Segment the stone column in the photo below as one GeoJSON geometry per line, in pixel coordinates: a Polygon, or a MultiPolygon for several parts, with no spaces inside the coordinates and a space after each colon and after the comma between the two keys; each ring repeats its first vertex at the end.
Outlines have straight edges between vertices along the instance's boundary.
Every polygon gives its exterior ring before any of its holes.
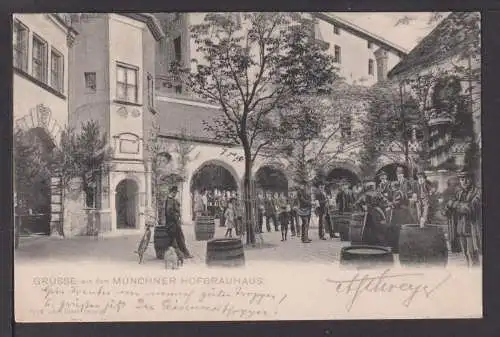
{"type": "Polygon", "coordinates": [[[181,205],[181,220],[183,224],[191,224],[192,222],[192,218],[191,213],[192,205],[191,191],[190,193],[189,183],[188,179],[185,179],[182,183],[180,190],[181,195],[178,200],[182,200],[181,205]]]}
{"type": "Polygon", "coordinates": [[[379,82],[383,81],[387,78],[388,68],[388,55],[387,51],[381,48],[378,48],[374,53],[376,59],[377,67],[377,79],[379,82]]]}

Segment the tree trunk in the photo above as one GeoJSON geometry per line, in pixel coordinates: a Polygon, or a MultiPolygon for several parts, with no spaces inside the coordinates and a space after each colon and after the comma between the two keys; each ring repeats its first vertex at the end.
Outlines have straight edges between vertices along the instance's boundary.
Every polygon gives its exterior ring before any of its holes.
{"type": "Polygon", "coordinates": [[[252,201],[251,184],[252,164],[250,149],[248,148],[244,148],[245,158],[245,168],[243,186],[243,195],[245,211],[245,223],[247,235],[246,242],[248,244],[255,244],[255,236],[253,219],[252,214],[252,201]]]}

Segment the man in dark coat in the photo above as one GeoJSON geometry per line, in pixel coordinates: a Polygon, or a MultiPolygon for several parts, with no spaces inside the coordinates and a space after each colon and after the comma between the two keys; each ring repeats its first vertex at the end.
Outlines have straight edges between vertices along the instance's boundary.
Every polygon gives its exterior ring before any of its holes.
{"type": "Polygon", "coordinates": [[[352,212],[354,203],[355,201],[353,192],[349,189],[349,182],[345,180],[344,179],[341,183],[341,189],[337,195],[336,198],[337,208],[340,214],[341,213],[352,212]]]}
{"type": "Polygon", "coordinates": [[[476,266],[480,264],[479,256],[481,251],[481,236],[482,232],[481,223],[481,194],[478,188],[474,186],[471,174],[464,170],[458,172],[460,187],[454,199],[449,201],[447,205],[447,215],[452,218],[452,224],[458,238],[469,267],[476,266]]]}
{"type": "Polygon", "coordinates": [[[331,219],[328,210],[328,201],[325,190],[325,185],[322,181],[318,185],[318,191],[316,194],[316,199],[319,203],[318,213],[319,223],[319,238],[322,240],[326,240],[325,235],[325,228],[331,238],[335,237],[334,231],[331,225],[331,219]],[[324,227],[326,222],[326,228],[324,227]]]}
{"type": "Polygon", "coordinates": [[[185,239],[182,229],[180,221],[180,205],[176,198],[178,191],[177,186],[172,186],[169,191],[169,194],[165,202],[165,223],[168,230],[169,235],[174,246],[176,245],[185,256],[185,258],[193,258],[186,246],[185,239]]]}
{"type": "Polygon", "coordinates": [[[391,196],[391,188],[389,180],[388,182],[388,177],[386,172],[382,171],[379,175],[379,184],[377,190],[382,196],[390,202],[391,196]]]}
{"type": "Polygon", "coordinates": [[[309,188],[305,187],[298,191],[298,214],[301,219],[302,224],[301,227],[301,237],[303,243],[310,243],[311,241],[308,235],[309,231],[309,226],[311,215],[312,201],[311,194],[309,188]]]}
{"type": "Polygon", "coordinates": [[[270,220],[272,219],[275,230],[278,231],[278,226],[276,212],[276,205],[273,196],[271,192],[268,192],[267,197],[265,201],[265,206],[266,224],[266,228],[269,233],[271,231],[270,220]]]}

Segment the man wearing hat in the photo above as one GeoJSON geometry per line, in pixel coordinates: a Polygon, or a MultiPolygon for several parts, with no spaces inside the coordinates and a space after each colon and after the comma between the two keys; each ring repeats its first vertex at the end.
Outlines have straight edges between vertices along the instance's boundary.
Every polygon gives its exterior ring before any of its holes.
{"type": "Polygon", "coordinates": [[[417,171],[417,182],[416,189],[413,195],[415,202],[417,213],[417,218],[420,225],[422,227],[429,222],[430,208],[430,201],[432,192],[432,187],[430,183],[427,179],[425,173],[422,171],[417,171]]]}
{"type": "Polygon", "coordinates": [[[389,199],[390,193],[391,192],[390,183],[389,183],[387,174],[385,171],[381,171],[378,176],[379,178],[378,192],[384,196],[385,198],[389,199]]]}
{"type": "Polygon", "coordinates": [[[396,169],[396,179],[399,183],[399,188],[401,191],[403,195],[403,197],[408,198],[412,195],[412,185],[408,178],[405,177],[405,171],[403,167],[399,165],[396,169]]]}
{"type": "Polygon", "coordinates": [[[168,232],[174,242],[185,256],[185,258],[193,258],[186,246],[185,239],[182,229],[180,221],[180,205],[176,198],[178,191],[177,186],[172,186],[169,190],[169,194],[165,202],[165,225],[169,228],[168,232]]]}
{"type": "Polygon", "coordinates": [[[349,189],[350,184],[347,180],[343,179],[341,182],[341,189],[337,195],[336,199],[337,207],[337,208],[340,213],[351,212],[353,207],[354,202],[355,202],[353,193],[349,189]]]}
{"type": "Polygon", "coordinates": [[[460,170],[457,175],[459,179],[460,187],[455,197],[449,201],[446,207],[447,215],[452,218],[452,227],[456,230],[456,234],[459,240],[461,248],[464,253],[469,266],[475,266],[479,265],[479,256],[481,248],[481,205],[480,192],[478,188],[474,186],[472,176],[468,171],[460,170]]]}
{"type": "Polygon", "coordinates": [[[319,236],[320,240],[326,240],[325,235],[325,228],[328,233],[330,238],[336,237],[332,228],[330,216],[328,210],[328,201],[325,190],[325,185],[323,181],[319,181],[318,184],[318,190],[315,196],[319,203],[318,211],[319,223],[319,236]],[[326,229],[325,226],[325,221],[326,223],[326,229]]]}

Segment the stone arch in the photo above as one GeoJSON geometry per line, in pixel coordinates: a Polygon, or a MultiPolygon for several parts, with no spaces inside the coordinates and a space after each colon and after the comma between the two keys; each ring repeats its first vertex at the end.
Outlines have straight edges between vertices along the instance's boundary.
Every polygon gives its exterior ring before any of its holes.
{"type": "Polygon", "coordinates": [[[51,165],[53,151],[56,146],[53,139],[46,129],[38,126],[27,129],[17,129],[18,133],[14,134],[14,151],[17,151],[16,147],[28,147],[36,150],[35,158],[28,156],[19,156],[20,152],[16,152],[17,156],[14,162],[15,167],[13,171],[21,176],[15,176],[15,190],[20,212],[29,212],[30,216],[22,218],[21,227],[21,232],[43,234],[50,234],[51,228],[52,210],[52,199],[55,194],[53,190],[51,181],[52,175],[51,165]],[[36,159],[36,163],[31,162],[36,159]]]}
{"type": "Polygon", "coordinates": [[[217,159],[212,159],[205,161],[198,166],[190,175],[188,179],[187,184],[190,190],[193,188],[193,178],[204,168],[210,165],[218,166],[228,171],[234,180],[237,190],[240,191],[241,189],[241,183],[236,169],[227,163],[221,160],[217,159]]]}
{"type": "Polygon", "coordinates": [[[115,201],[116,223],[117,229],[132,228],[139,228],[139,207],[140,203],[139,199],[140,191],[140,182],[131,175],[122,179],[116,184],[115,191],[115,201]]]}
{"type": "Polygon", "coordinates": [[[288,191],[290,183],[285,170],[284,165],[280,165],[281,163],[277,165],[274,163],[268,163],[260,166],[255,172],[254,177],[255,187],[259,190],[275,193],[275,192],[284,193],[286,194],[288,191]]]}
{"type": "Polygon", "coordinates": [[[353,172],[357,177],[361,177],[361,171],[354,161],[346,160],[341,160],[337,161],[334,161],[329,164],[324,170],[327,175],[331,170],[336,169],[342,169],[353,172]]]}
{"type": "Polygon", "coordinates": [[[383,166],[379,166],[376,172],[375,176],[377,177],[382,170],[384,170],[388,177],[387,177],[389,181],[393,181],[396,180],[396,170],[398,166],[403,167],[405,172],[405,177],[410,178],[411,169],[404,163],[402,162],[393,162],[391,163],[387,163],[383,166]]]}
{"type": "Polygon", "coordinates": [[[51,109],[43,104],[38,104],[37,106],[31,109],[29,113],[22,117],[15,120],[15,129],[20,130],[26,132],[33,129],[42,129],[50,138],[52,142],[55,146],[58,146],[60,139],[62,128],[56,120],[52,117],[52,113],[51,109]]]}

